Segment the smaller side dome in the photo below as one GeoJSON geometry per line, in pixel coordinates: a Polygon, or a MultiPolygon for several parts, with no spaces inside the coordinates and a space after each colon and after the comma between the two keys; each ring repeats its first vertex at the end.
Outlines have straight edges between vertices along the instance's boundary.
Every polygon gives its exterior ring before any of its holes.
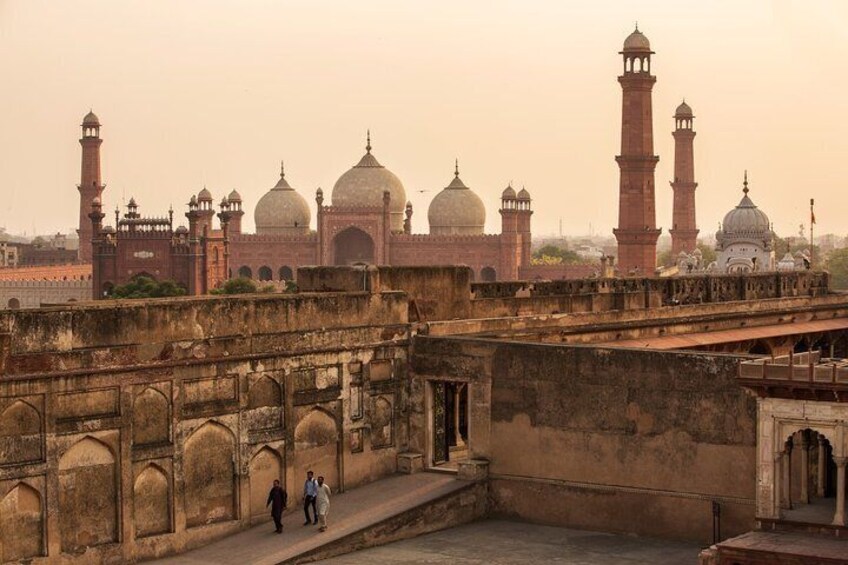
{"type": "Polygon", "coordinates": [[[104,233],[108,233],[110,234],[115,233],[115,229],[110,225],[107,225],[102,228],[102,232],[104,233]]]}
{"type": "Polygon", "coordinates": [[[188,233],[188,229],[185,226],[181,225],[176,228],[175,233],[180,234],[186,234],[188,233]]]}
{"type": "Polygon", "coordinates": [[[518,200],[528,201],[531,200],[530,194],[523,186],[522,189],[518,192],[517,197],[518,200]]]}
{"type": "Polygon", "coordinates": [[[625,40],[623,47],[623,52],[645,52],[650,53],[651,49],[649,41],[647,37],[639,31],[638,26],[625,40]]]}
{"type": "Polygon", "coordinates": [[[99,126],[101,125],[97,116],[91,110],[84,118],[82,124],[84,126],[99,126]]]}
{"type": "Polygon", "coordinates": [[[243,201],[239,193],[235,189],[229,194],[228,199],[231,202],[239,202],[243,201]]]}
{"type": "Polygon", "coordinates": [[[693,112],[690,106],[684,100],[677,108],[675,112],[675,116],[673,117],[680,118],[693,118],[693,112]]]}
{"type": "Polygon", "coordinates": [[[502,193],[502,199],[516,199],[516,192],[510,184],[506,187],[502,193]]]}
{"type": "Polygon", "coordinates": [[[486,215],[485,207],[480,197],[460,180],[457,162],[453,180],[432,200],[428,209],[428,217],[431,235],[479,235],[483,233],[486,215]]]}
{"type": "Polygon", "coordinates": [[[197,200],[200,202],[204,201],[208,201],[210,202],[213,200],[211,192],[205,187],[198,193],[197,200]]]}
{"type": "Polygon", "coordinates": [[[260,198],[254,210],[254,217],[256,228],[256,233],[260,235],[273,235],[277,234],[290,235],[306,235],[309,231],[311,214],[306,200],[286,181],[284,168],[281,162],[280,177],[275,186],[260,198]]]}

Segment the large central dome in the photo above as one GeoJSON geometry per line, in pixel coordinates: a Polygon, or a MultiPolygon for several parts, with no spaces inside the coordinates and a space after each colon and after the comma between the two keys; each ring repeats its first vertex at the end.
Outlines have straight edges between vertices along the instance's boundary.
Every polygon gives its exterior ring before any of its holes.
{"type": "Polygon", "coordinates": [[[337,207],[383,207],[383,193],[388,191],[390,195],[390,225],[392,231],[399,232],[403,230],[403,218],[406,200],[405,190],[399,178],[393,173],[381,165],[371,153],[370,134],[365,153],[358,164],[343,174],[336,182],[332,191],[332,206],[337,207]]]}

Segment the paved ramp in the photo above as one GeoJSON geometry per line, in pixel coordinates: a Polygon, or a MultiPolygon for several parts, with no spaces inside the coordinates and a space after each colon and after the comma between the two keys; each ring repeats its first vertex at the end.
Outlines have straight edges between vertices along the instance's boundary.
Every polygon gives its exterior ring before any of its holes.
{"type": "MultiPolygon", "coordinates": [[[[424,519],[421,510],[443,499],[473,488],[475,483],[457,480],[453,474],[417,473],[410,475],[395,475],[332,497],[327,531],[322,533],[317,526],[303,526],[304,514],[298,507],[284,516],[284,534],[276,534],[269,513],[267,522],[183,554],[147,562],[159,565],[269,565],[304,562],[328,553],[338,555],[359,547],[367,547],[439,529],[438,525],[421,530],[424,519]],[[411,524],[403,521],[404,515],[411,515],[416,512],[416,516],[410,518],[411,524]]],[[[447,522],[441,528],[456,524],[447,522]]]]}

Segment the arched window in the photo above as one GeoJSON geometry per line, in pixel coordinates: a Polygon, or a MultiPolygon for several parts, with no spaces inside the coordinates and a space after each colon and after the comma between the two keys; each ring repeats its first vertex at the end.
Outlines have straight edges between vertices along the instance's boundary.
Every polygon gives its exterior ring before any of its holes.
{"type": "Polygon", "coordinates": [[[287,266],[284,266],[279,268],[279,279],[282,281],[289,281],[293,280],[293,272],[291,268],[287,266]]]}
{"type": "Polygon", "coordinates": [[[491,267],[485,267],[480,271],[481,280],[485,282],[495,282],[497,277],[495,269],[491,267]]]}
{"type": "Polygon", "coordinates": [[[20,300],[16,298],[10,298],[8,301],[8,308],[11,309],[19,309],[20,307],[20,300]]]}
{"type": "Polygon", "coordinates": [[[238,272],[238,276],[241,278],[251,279],[252,277],[252,270],[247,266],[243,266],[239,268],[238,272]]]}
{"type": "Polygon", "coordinates": [[[258,276],[260,281],[270,281],[273,275],[271,269],[267,266],[261,266],[258,271],[258,276]]]}

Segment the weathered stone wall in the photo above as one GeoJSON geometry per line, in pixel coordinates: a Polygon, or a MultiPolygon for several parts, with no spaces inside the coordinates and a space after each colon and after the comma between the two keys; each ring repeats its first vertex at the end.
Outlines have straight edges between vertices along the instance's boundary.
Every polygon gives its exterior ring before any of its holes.
{"type": "Polygon", "coordinates": [[[85,301],[90,300],[92,291],[92,284],[91,279],[81,280],[0,280],[0,309],[37,308],[47,304],[59,304],[68,302],[85,301]]]}
{"type": "Polygon", "coordinates": [[[722,531],[726,536],[751,529],[754,517],[756,400],[735,383],[737,356],[509,343],[478,339],[417,337],[414,341],[412,398],[410,444],[426,453],[426,379],[451,379],[469,381],[469,446],[472,458],[489,458],[493,513],[550,524],[711,542],[711,503],[714,499],[722,504],[722,531]]]}
{"type": "Polygon", "coordinates": [[[472,316],[470,287],[471,283],[471,271],[468,267],[452,266],[428,266],[406,267],[383,266],[355,267],[303,267],[298,270],[297,280],[299,290],[307,292],[354,292],[359,291],[382,292],[400,289],[410,297],[410,321],[463,319],[472,316]]]}
{"type": "Polygon", "coordinates": [[[189,548],[269,517],[264,500],[275,477],[283,480],[293,505],[300,498],[305,471],[310,468],[340,490],[377,479],[395,471],[397,453],[406,447],[405,389],[408,345],[407,302],[403,293],[288,295],[138,301],[13,312],[0,314],[0,533],[0,555],[4,561],[33,558],[34,562],[67,563],[126,562],[189,548]]]}

